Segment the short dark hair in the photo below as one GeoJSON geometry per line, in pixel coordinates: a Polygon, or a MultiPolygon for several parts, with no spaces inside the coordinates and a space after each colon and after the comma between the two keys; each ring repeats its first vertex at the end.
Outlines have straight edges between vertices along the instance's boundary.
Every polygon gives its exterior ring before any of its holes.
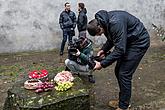
{"type": "Polygon", "coordinates": [[[86,8],[85,7],[84,3],[78,3],[78,6],[82,9],[86,8]]]}
{"type": "Polygon", "coordinates": [[[64,6],[66,7],[67,4],[71,4],[68,2],[66,2],[64,6]]]}
{"type": "Polygon", "coordinates": [[[102,30],[99,28],[99,26],[98,21],[95,19],[94,19],[90,21],[87,26],[88,33],[92,36],[94,36],[102,30]]]}

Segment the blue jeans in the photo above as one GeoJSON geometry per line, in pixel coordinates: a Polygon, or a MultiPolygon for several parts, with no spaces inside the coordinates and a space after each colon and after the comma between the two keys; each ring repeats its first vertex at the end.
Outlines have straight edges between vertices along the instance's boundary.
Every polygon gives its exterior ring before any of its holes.
{"type": "Polygon", "coordinates": [[[132,80],[133,73],[134,73],[140,62],[145,53],[146,53],[147,49],[138,50],[134,49],[130,50],[128,50],[124,56],[120,59],[117,62],[115,69],[115,74],[118,81],[119,89],[120,89],[119,96],[119,108],[123,109],[127,109],[128,108],[131,96],[132,83],[131,79],[132,80]]]}
{"type": "Polygon", "coordinates": [[[71,35],[71,31],[63,31],[63,39],[61,44],[61,48],[60,52],[63,52],[64,50],[65,44],[67,40],[68,37],[68,41],[70,45],[72,42],[72,37],[74,36],[71,35]]]}
{"type": "Polygon", "coordinates": [[[92,75],[92,74],[89,69],[89,66],[87,65],[81,65],[77,63],[74,61],[67,59],[65,61],[65,65],[72,71],[70,72],[77,73],[84,75],[92,75]]]}

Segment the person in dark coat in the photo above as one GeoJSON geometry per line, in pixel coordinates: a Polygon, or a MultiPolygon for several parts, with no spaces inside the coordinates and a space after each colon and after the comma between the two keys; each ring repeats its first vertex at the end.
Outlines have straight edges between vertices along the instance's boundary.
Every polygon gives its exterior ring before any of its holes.
{"type": "Polygon", "coordinates": [[[146,52],[150,45],[150,38],[148,33],[142,22],[139,19],[125,11],[110,11],[108,12],[104,10],[99,10],[95,15],[95,19],[91,20],[88,24],[87,29],[90,35],[95,36],[99,36],[103,34],[106,36],[107,40],[106,42],[101,49],[97,54],[98,56],[103,57],[104,57],[106,52],[110,51],[112,47],[114,47],[113,51],[108,55],[100,62],[95,61],[96,63],[94,70],[99,70],[107,67],[116,61],[117,61],[115,69],[115,74],[118,81],[119,88],[120,90],[119,95],[119,99],[118,108],[115,110],[124,110],[128,108],[130,101],[131,96],[132,78],[133,74],[138,66],[142,58],[146,52]]]}
{"type": "Polygon", "coordinates": [[[86,37],[87,21],[88,23],[87,17],[86,13],[87,15],[87,11],[85,7],[84,3],[78,3],[78,9],[79,13],[77,22],[77,26],[79,34],[79,37],[86,37]]]}
{"type": "Polygon", "coordinates": [[[73,43],[72,42],[72,38],[75,34],[75,31],[74,30],[76,26],[76,16],[74,12],[70,10],[70,3],[66,2],[68,3],[65,3],[65,9],[60,15],[59,22],[61,30],[62,28],[63,34],[63,38],[61,46],[60,55],[63,55],[63,53],[66,41],[67,41],[67,36],[68,38],[69,44],[73,43]]]}

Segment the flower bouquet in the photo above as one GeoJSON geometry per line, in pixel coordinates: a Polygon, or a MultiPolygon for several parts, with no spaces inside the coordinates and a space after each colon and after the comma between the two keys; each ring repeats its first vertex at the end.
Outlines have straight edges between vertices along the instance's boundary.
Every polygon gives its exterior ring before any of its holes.
{"type": "Polygon", "coordinates": [[[57,91],[65,91],[69,89],[73,86],[74,83],[73,82],[74,78],[70,72],[68,71],[63,71],[59,73],[54,77],[54,81],[57,83],[57,87],[56,85],[55,88],[57,91]]]}

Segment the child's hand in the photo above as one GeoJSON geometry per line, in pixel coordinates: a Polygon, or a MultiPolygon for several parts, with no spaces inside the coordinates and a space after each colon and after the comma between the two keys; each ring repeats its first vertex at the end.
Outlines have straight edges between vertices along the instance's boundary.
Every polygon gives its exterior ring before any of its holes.
{"type": "Polygon", "coordinates": [[[77,49],[76,57],[77,56],[79,56],[81,54],[79,50],[77,49]]]}

